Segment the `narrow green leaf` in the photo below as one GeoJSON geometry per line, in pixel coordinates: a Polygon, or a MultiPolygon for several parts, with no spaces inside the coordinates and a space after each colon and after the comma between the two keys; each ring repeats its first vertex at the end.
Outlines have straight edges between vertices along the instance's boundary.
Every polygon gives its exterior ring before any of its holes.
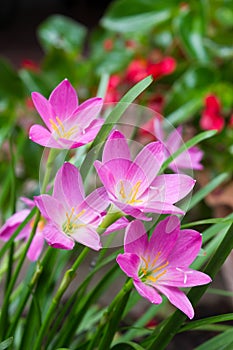
{"type": "Polygon", "coordinates": [[[233,221],[233,219],[221,218],[213,218],[211,219],[200,220],[198,221],[192,222],[182,225],[182,229],[191,227],[196,226],[208,224],[226,223],[227,223],[231,224],[233,221]]]}
{"type": "Polygon", "coordinates": [[[104,72],[101,76],[100,82],[98,88],[98,90],[96,95],[99,97],[104,98],[107,90],[109,79],[109,74],[105,73],[104,72]]]}
{"type": "Polygon", "coordinates": [[[212,338],[206,342],[195,348],[195,350],[231,350],[233,347],[233,329],[231,329],[221,334],[216,336],[217,337],[212,338]]]}
{"type": "Polygon", "coordinates": [[[167,118],[170,123],[175,126],[183,123],[186,121],[199,110],[202,105],[203,101],[202,103],[203,98],[204,97],[200,96],[192,99],[192,100],[187,102],[173,112],[168,115],[167,118]]]}
{"type": "Polygon", "coordinates": [[[112,347],[111,346],[111,350],[123,350],[121,349],[128,350],[132,349],[137,350],[144,350],[144,348],[140,346],[140,345],[130,341],[124,341],[126,342],[121,342],[117,344],[112,347]]]}
{"type": "Polygon", "coordinates": [[[11,337],[7,339],[0,343],[0,350],[4,350],[8,348],[8,347],[12,345],[13,341],[13,337],[11,337]]]}
{"type": "Polygon", "coordinates": [[[181,328],[179,332],[182,332],[196,328],[199,328],[205,325],[210,324],[218,323],[222,322],[231,321],[233,320],[233,313],[229,313],[227,314],[219,315],[211,317],[207,317],[203,319],[201,319],[194,321],[190,322],[186,325],[181,328]]]}

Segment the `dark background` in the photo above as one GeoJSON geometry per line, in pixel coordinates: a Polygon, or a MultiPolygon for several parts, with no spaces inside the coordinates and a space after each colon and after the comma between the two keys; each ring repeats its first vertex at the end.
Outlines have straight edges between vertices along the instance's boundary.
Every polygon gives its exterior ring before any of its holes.
{"type": "Polygon", "coordinates": [[[83,24],[91,30],[93,28],[98,25],[98,22],[109,4],[111,0],[54,0],[0,0],[0,56],[9,60],[16,68],[20,67],[22,60],[26,59],[30,59],[38,62],[43,56],[43,52],[38,42],[36,32],[38,25],[48,17],[53,14],[61,14],[69,17],[83,24]]]}

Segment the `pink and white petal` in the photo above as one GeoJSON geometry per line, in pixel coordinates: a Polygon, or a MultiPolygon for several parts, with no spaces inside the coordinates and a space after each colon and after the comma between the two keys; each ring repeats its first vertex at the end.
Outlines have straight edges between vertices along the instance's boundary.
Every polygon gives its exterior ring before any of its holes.
{"type": "Polygon", "coordinates": [[[96,98],[91,98],[87,100],[80,105],[79,105],[77,109],[73,111],[73,115],[69,119],[72,120],[76,122],[82,129],[86,129],[90,124],[90,123],[96,119],[100,112],[102,108],[103,104],[103,99],[98,97],[94,97],[96,98]]]}
{"type": "Polygon", "coordinates": [[[119,219],[111,225],[108,227],[107,228],[102,235],[107,235],[113,232],[123,229],[128,226],[129,222],[127,218],[126,217],[122,217],[119,219]]]}
{"type": "Polygon", "coordinates": [[[179,235],[180,225],[179,219],[175,216],[169,216],[158,223],[150,239],[148,247],[148,253],[151,257],[155,257],[159,254],[158,264],[160,263],[164,263],[164,260],[170,260],[170,255],[176,244],[179,235]]]}
{"type": "Polygon", "coordinates": [[[196,181],[191,177],[187,175],[183,174],[166,174],[157,176],[155,180],[151,184],[149,196],[150,200],[157,201],[163,201],[167,203],[171,203],[172,204],[177,202],[183,198],[192,190],[194,186],[196,181]]]}
{"type": "Polygon", "coordinates": [[[95,120],[91,123],[91,124],[78,135],[78,141],[81,145],[81,142],[83,145],[93,141],[96,136],[98,133],[104,122],[104,120],[99,118],[95,120]]]}
{"type": "Polygon", "coordinates": [[[138,274],[138,273],[140,266],[140,259],[138,255],[130,253],[125,253],[123,254],[119,254],[116,259],[116,260],[118,264],[122,270],[127,276],[135,279],[139,279],[138,274]]]}
{"type": "Polygon", "coordinates": [[[183,215],[185,212],[179,208],[172,204],[163,202],[161,201],[147,201],[149,202],[144,204],[143,212],[148,213],[155,213],[166,214],[183,215]]]}
{"type": "Polygon", "coordinates": [[[35,205],[34,201],[26,197],[21,196],[20,199],[28,208],[33,209],[34,206],[35,208],[35,205]]]}
{"type": "Polygon", "coordinates": [[[203,156],[203,151],[202,151],[197,147],[193,147],[185,151],[176,158],[174,160],[169,166],[174,172],[179,172],[179,169],[186,169],[199,170],[203,169],[203,165],[199,162],[202,160],[203,156]]]}
{"type": "MultiPolygon", "coordinates": [[[[157,141],[158,142],[152,142],[145,146],[137,156],[134,161],[134,163],[138,165],[139,169],[143,170],[143,171],[146,175],[147,180],[147,184],[144,184],[145,188],[140,188],[140,193],[147,188],[148,188],[151,183],[155,178],[160,169],[165,157],[165,150],[163,145],[161,142],[157,141]]],[[[138,175],[136,171],[134,177],[137,179],[139,178],[139,173],[138,175]]]]}
{"type": "Polygon", "coordinates": [[[153,129],[155,137],[156,137],[156,139],[163,143],[165,142],[165,137],[163,129],[163,123],[159,118],[155,118],[153,122],[153,125],[154,129],[153,129]]]}
{"type": "Polygon", "coordinates": [[[72,238],[79,243],[80,243],[92,249],[97,251],[101,249],[102,247],[99,234],[93,229],[87,226],[83,226],[80,228],[78,228],[76,232],[72,233],[72,238]]]}
{"type": "Polygon", "coordinates": [[[139,280],[134,280],[134,285],[139,294],[144,298],[148,299],[151,303],[155,304],[159,304],[162,303],[162,298],[156,290],[152,286],[144,284],[144,283],[139,280]]]}
{"type": "Polygon", "coordinates": [[[58,201],[68,203],[68,206],[76,208],[84,199],[85,194],[84,191],[83,182],[79,170],[72,164],[66,161],[59,170],[55,178],[53,195],[58,201]]]}
{"type": "Polygon", "coordinates": [[[115,130],[110,133],[110,134],[105,144],[103,152],[102,160],[104,163],[113,159],[117,158],[121,158],[130,160],[131,156],[130,155],[129,145],[128,147],[127,141],[125,137],[120,131],[116,130],[115,130]]]}
{"type": "Polygon", "coordinates": [[[202,272],[186,268],[173,267],[169,267],[167,270],[166,274],[159,279],[159,284],[165,286],[180,287],[190,287],[207,284],[211,282],[212,281],[210,277],[206,274],[202,272]]]}
{"type": "Polygon", "coordinates": [[[146,233],[145,228],[142,222],[138,220],[133,220],[127,227],[125,234],[124,245],[124,249],[126,253],[134,253],[138,255],[139,256],[144,256],[146,251],[148,247],[148,238],[146,233]]]}
{"type": "Polygon", "coordinates": [[[63,121],[65,120],[72,115],[73,111],[77,108],[78,104],[78,99],[76,91],[74,88],[67,79],[64,79],[52,92],[49,98],[49,101],[53,108],[56,114],[62,122],[63,121]]]}
{"type": "Polygon", "coordinates": [[[63,204],[60,202],[55,198],[49,195],[44,194],[39,196],[34,197],[34,198],[36,205],[39,209],[43,217],[48,220],[59,225],[63,225],[62,224],[66,219],[66,212],[63,204]]]}
{"type": "Polygon", "coordinates": [[[194,230],[188,229],[184,230],[181,230],[180,232],[175,246],[173,252],[171,252],[169,259],[171,265],[174,266],[186,266],[186,267],[190,265],[194,260],[197,256],[201,248],[202,244],[202,237],[200,233],[194,230]]]}
{"type": "Polygon", "coordinates": [[[115,200],[112,199],[112,201],[118,209],[124,213],[133,217],[140,220],[151,221],[152,218],[147,217],[143,212],[143,211],[135,206],[134,206],[115,200]]]}
{"type": "Polygon", "coordinates": [[[43,231],[43,235],[48,244],[49,245],[55,248],[69,250],[73,249],[73,248],[75,244],[74,240],[67,235],[63,232],[56,226],[51,224],[47,224],[44,229],[43,231]]]}
{"type": "Polygon", "coordinates": [[[95,211],[101,213],[107,208],[110,203],[109,200],[106,190],[104,187],[99,187],[101,188],[98,188],[92,192],[86,197],[85,202],[88,208],[90,208],[90,210],[95,211]]]}
{"type": "Polygon", "coordinates": [[[171,304],[172,304],[177,308],[179,309],[184,313],[191,319],[194,317],[194,310],[189,300],[185,294],[177,288],[175,287],[169,287],[158,285],[156,285],[156,288],[163,294],[167,297],[171,304]]]}
{"type": "Polygon", "coordinates": [[[51,128],[51,126],[50,119],[55,120],[56,116],[56,114],[51,104],[50,103],[44,96],[37,92],[32,92],[31,96],[35,107],[40,115],[45,124],[48,128],[48,129],[52,131],[51,128]]]}
{"type": "Polygon", "coordinates": [[[35,125],[32,126],[29,131],[29,137],[33,142],[37,143],[42,146],[50,148],[63,148],[63,147],[60,143],[55,140],[51,133],[47,129],[40,125],[35,124],[35,125]]]}
{"type": "MultiPolygon", "coordinates": [[[[6,220],[5,224],[0,228],[0,239],[4,241],[8,241],[18,227],[26,218],[29,214],[31,210],[25,209],[22,210],[14,214],[6,220]]],[[[21,232],[17,235],[16,240],[27,238],[30,233],[30,224],[28,224],[20,231],[21,232]]]]}
{"type": "Polygon", "coordinates": [[[42,252],[44,244],[44,237],[42,233],[43,232],[36,232],[36,233],[32,241],[27,253],[27,256],[30,261],[37,261],[39,257],[42,252]]]}

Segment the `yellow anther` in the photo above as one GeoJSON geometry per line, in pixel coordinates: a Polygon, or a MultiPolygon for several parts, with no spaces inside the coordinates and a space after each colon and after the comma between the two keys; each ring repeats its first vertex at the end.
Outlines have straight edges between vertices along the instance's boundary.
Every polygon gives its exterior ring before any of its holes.
{"type": "Polygon", "coordinates": [[[123,182],[121,179],[120,184],[120,191],[119,192],[122,198],[125,199],[126,199],[126,196],[123,182]]]}
{"type": "Polygon", "coordinates": [[[165,267],[169,264],[168,260],[165,264],[161,265],[152,271],[152,273],[156,273],[165,267]]]}
{"type": "Polygon", "coordinates": [[[64,125],[60,118],[58,117],[56,117],[57,124],[54,120],[50,119],[49,120],[52,128],[56,133],[59,138],[61,138],[70,139],[72,135],[78,131],[78,126],[72,126],[70,129],[66,130],[64,125]]]}
{"type": "Polygon", "coordinates": [[[151,275],[147,276],[146,279],[151,280],[153,282],[155,282],[164,275],[166,274],[167,270],[165,270],[156,276],[155,277],[151,275]]]}
{"type": "Polygon", "coordinates": [[[131,197],[131,199],[126,203],[132,204],[136,202],[141,202],[141,200],[137,200],[136,197],[137,195],[142,181],[137,181],[137,182],[132,188],[130,192],[129,197],[131,197]]]}

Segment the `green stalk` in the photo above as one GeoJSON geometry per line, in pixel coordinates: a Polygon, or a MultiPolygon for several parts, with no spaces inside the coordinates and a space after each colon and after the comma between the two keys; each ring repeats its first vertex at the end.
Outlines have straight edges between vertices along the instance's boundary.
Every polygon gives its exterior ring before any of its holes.
{"type": "MultiPolygon", "coordinates": [[[[166,322],[164,326],[158,334],[155,328],[154,334],[155,338],[151,343],[145,350],[164,350],[179,330],[186,318],[186,315],[179,310],[177,310],[166,322]]],[[[203,272],[207,274],[213,279],[216,275],[225,261],[228,256],[233,248],[233,235],[232,224],[224,237],[221,243],[207,265],[203,272]]],[[[191,288],[190,292],[188,293],[188,297],[194,306],[199,300],[208,288],[209,285],[204,285],[191,288]]]]}
{"type": "Polygon", "coordinates": [[[50,149],[46,166],[46,170],[45,174],[41,188],[41,194],[45,193],[46,192],[46,188],[49,183],[50,178],[52,170],[54,165],[54,161],[59,153],[59,150],[55,149],[50,149]]]}

